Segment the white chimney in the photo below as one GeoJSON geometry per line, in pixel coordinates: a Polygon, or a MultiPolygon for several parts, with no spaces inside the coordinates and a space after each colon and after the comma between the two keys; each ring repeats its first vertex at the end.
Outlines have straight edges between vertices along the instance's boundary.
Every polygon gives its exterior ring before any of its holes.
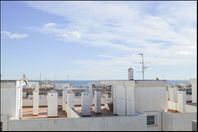
{"type": "Polygon", "coordinates": [[[134,75],[134,70],[131,68],[129,68],[128,71],[128,80],[134,80],[134,76],[133,73],[134,75]]]}
{"type": "Polygon", "coordinates": [[[177,94],[178,92],[178,97],[177,110],[178,111],[182,113],[185,112],[186,102],[186,91],[178,91],[177,94]]]}
{"type": "Polygon", "coordinates": [[[47,103],[48,109],[47,113],[48,117],[57,117],[58,115],[58,95],[56,91],[52,90],[53,91],[49,91],[47,95],[47,103]]]}
{"type": "Polygon", "coordinates": [[[101,113],[101,93],[102,95],[101,91],[94,91],[94,109],[95,113],[101,113]]]}
{"type": "Polygon", "coordinates": [[[75,95],[76,94],[72,91],[67,91],[67,97],[66,98],[67,102],[66,107],[66,111],[69,118],[70,116],[70,109],[74,108],[75,104],[74,100],[75,101],[74,99],[75,95]]]}
{"type": "Polygon", "coordinates": [[[85,91],[81,93],[81,108],[82,112],[81,110],[81,115],[91,115],[91,103],[92,103],[91,99],[91,95],[92,95],[90,91],[85,91]]]}

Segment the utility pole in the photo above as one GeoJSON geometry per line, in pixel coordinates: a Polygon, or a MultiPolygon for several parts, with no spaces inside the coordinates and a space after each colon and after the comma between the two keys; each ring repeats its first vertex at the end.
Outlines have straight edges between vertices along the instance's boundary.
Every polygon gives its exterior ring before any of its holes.
{"type": "Polygon", "coordinates": [[[142,64],[142,72],[141,70],[143,79],[144,81],[144,70],[148,67],[144,65],[144,54],[142,53],[137,54],[140,55],[141,55],[141,60],[140,64],[142,64]]]}

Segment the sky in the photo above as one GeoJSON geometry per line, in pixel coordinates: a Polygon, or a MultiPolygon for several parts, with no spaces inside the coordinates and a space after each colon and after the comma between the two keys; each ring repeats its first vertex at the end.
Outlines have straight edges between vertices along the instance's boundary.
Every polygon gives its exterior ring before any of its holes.
{"type": "Polygon", "coordinates": [[[1,79],[21,79],[24,73],[28,79],[36,79],[63,80],[100,80],[109,79],[111,80],[128,79],[128,68],[134,68],[134,79],[142,79],[141,68],[141,57],[138,53],[143,53],[145,65],[148,66],[145,70],[145,79],[154,79],[156,78],[168,80],[187,80],[192,78],[196,78],[197,68],[197,13],[197,1],[115,1],[26,1],[1,1],[1,79]]]}

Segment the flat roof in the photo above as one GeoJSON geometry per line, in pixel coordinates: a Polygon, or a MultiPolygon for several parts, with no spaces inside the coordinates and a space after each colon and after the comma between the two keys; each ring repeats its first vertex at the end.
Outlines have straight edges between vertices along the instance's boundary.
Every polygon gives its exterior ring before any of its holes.
{"type": "MultiPolygon", "coordinates": [[[[42,106],[44,107],[39,107],[39,114],[38,116],[32,115],[33,111],[33,107],[23,107],[22,110],[22,119],[31,119],[46,118],[53,118],[55,117],[48,117],[47,114],[47,106],[42,106]]],[[[56,118],[65,118],[67,117],[67,113],[63,111],[62,112],[62,108],[58,108],[58,116],[56,118]]]]}
{"type": "MultiPolygon", "coordinates": [[[[63,111],[62,108],[63,107],[58,107],[58,116],[56,117],[48,117],[47,114],[47,106],[43,106],[41,107],[40,105],[39,110],[39,115],[32,115],[33,111],[33,107],[23,107],[22,110],[22,119],[32,119],[49,118],[67,118],[67,112],[63,111]]],[[[83,118],[84,117],[96,117],[113,116],[117,116],[113,114],[113,111],[111,111],[107,108],[106,107],[105,105],[101,105],[101,113],[95,113],[94,110],[94,106],[92,106],[91,111],[91,115],[89,116],[85,116],[81,115],[81,109],[82,109],[81,105],[75,105],[74,109],[77,114],[83,118]]]]}

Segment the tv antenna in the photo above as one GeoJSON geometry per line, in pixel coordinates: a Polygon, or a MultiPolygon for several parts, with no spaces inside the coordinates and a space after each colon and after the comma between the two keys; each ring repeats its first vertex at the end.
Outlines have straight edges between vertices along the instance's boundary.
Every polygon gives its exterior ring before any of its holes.
{"type": "Polygon", "coordinates": [[[144,54],[142,53],[137,54],[140,55],[142,59],[141,60],[140,64],[142,64],[142,72],[141,70],[143,79],[144,81],[144,73],[146,68],[148,68],[148,66],[145,66],[144,59],[144,54]]]}

